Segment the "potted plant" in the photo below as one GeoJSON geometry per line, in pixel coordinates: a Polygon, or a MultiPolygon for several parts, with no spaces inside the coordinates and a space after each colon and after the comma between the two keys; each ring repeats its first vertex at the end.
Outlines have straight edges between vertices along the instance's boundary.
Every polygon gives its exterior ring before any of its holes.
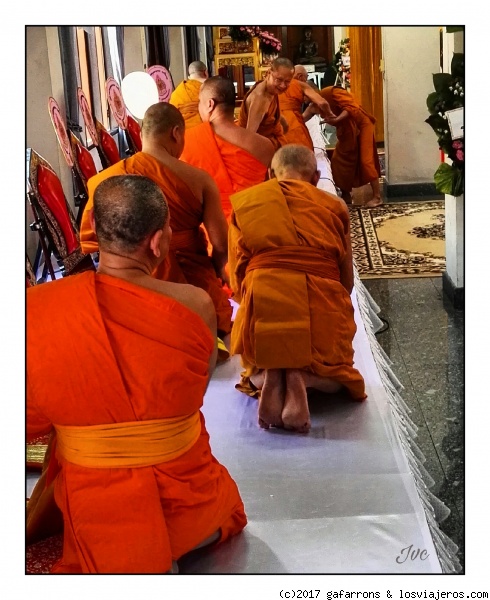
{"type": "Polygon", "coordinates": [[[434,174],[434,180],[436,188],[439,192],[457,197],[462,195],[464,191],[464,136],[453,139],[448,113],[448,111],[464,108],[464,55],[460,53],[455,53],[451,62],[451,73],[438,73],[433,75],[433,79],[435,91],[429,94],[427,98],[427,107],[431,115],[424,121],[429,124],[437,135],[439,147],[447,156],[451,162],[442,162],[434,174]]]}

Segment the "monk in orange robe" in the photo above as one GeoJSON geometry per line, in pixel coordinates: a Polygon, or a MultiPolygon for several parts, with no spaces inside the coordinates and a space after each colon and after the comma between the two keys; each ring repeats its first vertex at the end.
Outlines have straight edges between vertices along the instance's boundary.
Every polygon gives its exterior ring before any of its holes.
{"type": "Polygon", "coordinates": [[[203,288],[211,297],[216,308],[220,338],[230,332],[232,311],[227,294],[222,287],[222,282],[229,282],[226,271],[227,255],[227,223],[221,207],[218,188],[208,173],[178,160],[184,148],[185,130],[183,117],[175,107],[167,103],[156,103],[146,111],[142,126],[142,151],[102,171],[88,181],[89,197],[82,218],[80,236],[82,250],[88,254],[98,250],[97,238],[91,224],[90,214],[93,204],[94,191],[101,182],[111,176],[123,174],[134,174],[148,176],[157,183],[166,197],[170,208],[170,224],[173,232],[169,255],[154,274],[158,278],[180,283],[188,283],[203,288]],[[212,257],[208,256],[207,241],[201,223],[205,228],[212,247],[212,257]]]}
{"type": "Polygon", "coordinates": [[[171,94],[169,102],[178,108],[184,117],[186,130],[202,123],[198,110],[199,91],[202,84],[208,77],[206,65],[200,61],[193,61],[188,68],[189,79],[181,82],[171,94]]]}
{"type": "Polygon", "coordinates": [[[55,440],[46,470],[33,496],[38,499],[34,506],[28,505],[28,539],[33,539],[29,524],[43,521],[39,511],[47,513],[54,489],[54,499],[63,519],[63,556],[51,571],[55,573],[163,573],[171,571],[174,562],[195,547],[222,541],[240,532],[247,523],[238,489],[226,469],[213,457],[201,409],[207,384],[216,362],[216,319],[212,301],[202,289],[158,280],[150,275],[168,252],[171,234],[167,205],[159,187],[147,177],[127,175],[105,180],[94,193],[94,219],[100,246],[100,260],[97,273],[89,272],[30,288],[27,293],[27,439],[53,431],[55,440]],[[45,376],[48,368],[62,360],[63,366],[55,378],[45,376]],[[127,228],[128,221],[138,222],[138,228],[127,228]]]}
{"type": "Polygon", "coordinates": [[[312,102],[317,106],[319,111],[323,108],[327,108],[325,101],[311,86],[306,83],[308,76],[305,67],[301,65],[295,65],[294,70],[294,75],[288,87],[283,93],[278,96],[281,114],[285,119],[288,125],[288,129],[284,136],[287,143],[301,144],[313,150],[313,143],[310,134],[303,117],[303,105],[306,100],[312,102]]]}
{"type": "MultiPolygon", "coordinates": [[[[330,86],[321,90],[320,94],[327,100],[336,116],[332,119],[327,117],[326,121],[337,128],[337,143],[331,160],[333,180],[342,191],[342,196],[348,204],[351,200],[351,192],[353,187],[361,187],[369,182],[374,196],[364,206],[371,208],[384,204],[381,198],[379,179],[381,173],[375,138],[375,117],[363,109],[354,96],[341,87],[337,86],[330,86]]],[[[308,107],[305,113],[307,120],[310,111],[316,109],[308,107]]]]}
{"type": "MultiPolygon", "coordinates": [[[[278,96],[287,90],[293,78],[294,72],[294,65],[289,59],[280,57],[274,60],[270,68],[265,75],[264,80],[255,84],[246,94],[241,107],[238,121],[239,125],[270,139],[276,149],[288,143],[285,137],[288,127],[286,120],[281,115],[278,96]]],[[[319,110],[325,118],[333,115],[329,108],[328,103],[320,100],[321,106],[319,110]]]]}
{"type": "Polygon", "coordinates": [[[210,78],[203,83],[200,93],[199,110],[203,123],[186,133],[184,150],[181,159],[208,172],[213,178],[217,185],[220,193],[222,206],[225,217],[229,220],[232,208],[229,199],[230,194],[240,191],[264,181],[275,149],[271,141],[259,134],[237,126],[234,121],[235,89],[232,80],[218,76],[210,78]]]}
{"type": "Polygon", "coordinates": [[[233,211],[229,232],[229,261],[231,286],[240,305],[231,335],[231,353],[241,355],[244,371],[238,389],[250,395],[259,396],[259,425],[266,429],[273,425],[306,433],[311,427],[306,389],[313,388],[329,393],[345,389],[354,400],[362,401],[366,397],[363,377],[353,365],[353,340],[356,328],[350,295],[353,287],[353,270],[348,208],[341,199],[316,188],[320,175],[313,152],[301,145],[287,145],[276,152],[271,167],[276,178],[231,196],[233,211]]]}

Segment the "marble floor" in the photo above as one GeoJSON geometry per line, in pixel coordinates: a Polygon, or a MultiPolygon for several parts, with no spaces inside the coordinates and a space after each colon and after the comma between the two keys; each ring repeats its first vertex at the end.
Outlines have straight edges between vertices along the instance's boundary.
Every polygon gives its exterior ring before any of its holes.
{"type": "Polygon", "coordinates": [[[432,492],[451,509],[451,515],[440,524],[441,529],[460,547],[459,559],[464,570],[464,394],[464,311],[454,309],[442,291],[442,278],[379,279],[362,281],[381,309],[380,316],[389,322],[389,329],[377,334],[378,341],[393,362],[393,370],[405,388],[401,395],[412,411],[411,418],[419,428],[417,442],[426,458],[425,466],[435,482],[432,492]]]}

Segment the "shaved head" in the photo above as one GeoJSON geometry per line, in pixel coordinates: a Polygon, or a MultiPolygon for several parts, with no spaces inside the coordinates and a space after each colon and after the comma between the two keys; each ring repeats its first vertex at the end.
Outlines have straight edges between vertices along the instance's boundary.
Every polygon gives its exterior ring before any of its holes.
{"type": "Polygon", "coordinates": [[[170,131],[173,127],[178,126],[185,129],[185,122],[183,117],[179,110],[176,107],[169,103],[163,102],[159,102],[149,107],[145,113],[141,128],[143,136],[152,136],[164,134],[170,131]]]}
{"type": "Polygon", "coordinates": [[[188,69],[188,73],[189,75],[198,74],[203,74],[206,72],[207,68],[205,64],[201,61],[195,61],[191,63],[190,62],[188,69]]]}
{"type": "Polygon", "coordinates": [[[297,79],[304,82],[307,82],[308,77],[308,73],[306,69],[303,65],[295,65],[294,68],[294,79],[297,79]]]}
{"type": "Polygon", "coordinates": [[[294,71],[294,66],[292,62],[292,61],[287,58],[283,57],[281,57],[274,59],[273,62],[272,61],[271,66],[272,71],[276,71],[280,68],[282,67],[289,70],[294,71]]]}
{"type": "Polygon", "coordinates": [[[94,206],[93,213],[97,238],[101,251],[114,251],[133,252],[146,239],[157,231],[163,228],[168,218],[168,206],[163,193],[156,183],[147,177],[136,175],[120,175],[107,178],[96,187],[94,194],[94,206]]]}
{"type": "Polygon", "coordinates": [[[291,178],[292,179],[299,179],[309,181],[313,178],[317,171],[317,161],[313,151],[305,146],[297,144],[287,144],[279,149],[273,156],[271,164],[271,168],[278,180],[291,178]]]}
{"type": "Polygon", "coordinates": [[[235,88],[232,80],[219,76],[215,76],[207,79],[202,85],[200,91],[200,98],[202,95],[206,101],[209,97],[215,100],[215,104],[218,108],[218,109],[230,114],[233,114],[235,109],[235,99],[236,97],[235,88]]]}

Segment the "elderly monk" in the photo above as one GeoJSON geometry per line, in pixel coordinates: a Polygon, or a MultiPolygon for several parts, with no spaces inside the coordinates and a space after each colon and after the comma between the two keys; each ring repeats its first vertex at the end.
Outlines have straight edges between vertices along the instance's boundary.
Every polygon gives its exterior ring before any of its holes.
{"type": "Polygon", "coordinates": [[[186,129],[192,128],[201,123],[201,119],[198,110],[198,101],[200,88],[202,84],[208,77],[208,72],[205,64],[200,61],[195,61],[189,64],[188,71],[189,79],[181,82],[172,93],[169,102],[178,108],[184,116],[186,129]]]}
{"type": "MultiPolygon", "coordinates": [[[[380,167],[375,138],[375,117],[365,111],[352,94],[338,86],[329,86],[320,91],[321,96],[327,100],[335,114],[335,118],[327,118],[326,122],[336,127],[338,140],[331,160],[334,182],[342,190],[342,196],[347,203],[352,203],[351,192],[353,187],[360,187],[368,183],[371,187],[373,196],[364,206],[372,208],[382,205],[379,180],[380,174],[380,167]]],[[[309,106],[304,113],[307,121],[315,111],[317,112],[316,108],[309,106]]]]}
{"type": "Polygon", "coordinates": [[[63,517],[63,556],[52,570],[57,573],[164,573],[172,570],[172,562],[198,546],[223,540],[241,531],[246,523],[242,500],[229,472],[213,457],[202,413],[203,396],[216,361],[216,317],[211,299],[204,291],[193,286],[157,280],[150,275],[167,254],[172,236],[166,200],[156,183],[146,177],[129,175],[110,177],[95,190],[93,218],[101,256],[97,272],[89,272],[30,288],[27,294],[27,439],[54,431],[51,444],[57,445],[35,495],[39,502],[28,510],[28,527],[42,519],[43,496],[54,490],[54,499],[63,517]],[[46,376],[47,365],[58,364],[61,356],[64,366],[54,379],[46,376]]]}
{"type": "Polygon", "coordinates": [[[189,283],[202,288],[209,293],[214,303],[218,321],[218,330],[221,338],[230,332],[232,311],[227,294],[222,287],[222,281],[229,281],[226,273],[227,253],[227,223],[221,207],[219,192],[216,185],[209,174],[179,160],[184,147],[185,127],[183,118],[178,109],[167,103],[158,103],[149,107],[144,116],[142,127],[142,151],[102,171],[88,181],[89,197],[82,218],[80,236],[82,250],[87,253],[98,251],[97,237],[91,225],[90,214],[93,204],[93,194],[100,182],[114,175],[133,174],[148,176],[158,184],[167,199],[170,210],[170,225],[173,232],[169,254],[166,260],[160,264],[155,274],[157,278],[180,283],[189,283]],[[200,225],[205,227],[212,249],[212,257],[208,256],[206,236],[200,225]]]}
{"type": "Polygon", "coordinates": [[[313,143],[309,132],[303,117],[303,103],[307,100],[314,103],[319,111],[323,106],[329,112],[324,99],[311,86],[307,84],[308,76],[307,72],[304,66],[300,65],[295,65],[294,70],[294,75],[288,87],[283,93],[278,96],[281,114],[286,120],[288,125],[288,129],[284,136],[287,143],[301,144],[313,150],[313,143]]]}
{"type": "Polygon", "coordinates": [[[235,89],[231,80],[219,76],[209,78],[201,87],[199,98],[199,110],[203,123],[186,132],[184,149],[181,159],[208,172],[214,179],[220,192],[222,206],[225,216],[228,220],[231,213],[230,194],[240,191],[264,181],[274,152],[274,148],[271,141],[259,134],[237,126],[234,121],[235,89]]]}
{"type": "MultiPolygon", "coordinates": [[[[278,58],[273,61],[262,82],[256,83],[246,94],[242,104],[239,116],[239,125],[270,139],[276,150],[287,143],[284,133],[289,128],[286,120],[281,115],[278,96],[287,90],[294,76],[294,65],[288,58],[278,58]]],[[[318,108],[319,112],[326,118],[332,115],[327,102],[320,98],[318,108]]],[[[304,84],[304,94],[308,86],[304,84]]]]}
{"type": "Polygon", "coordinates": [[[272,161],[272,175],[276,178],[231,196],[233,211],[229,232],[230,281],[239,305],[231,337],[232,354],[241,354],[244,371],[238,389],[250,395],[259,396],[259,425],[266,429],[272,426],[306,432],[310,429],[307,387],[332,394],[344,388],[354,400],[362,401],[366,396],[363,378],[353,365],[353,340],[356,328],[350,295],[353,287],[353,270],[348,208],[341,199],[316,188],[320,175],[314,153],[304,146],[290,144],[277,151],[272,161]]]}

